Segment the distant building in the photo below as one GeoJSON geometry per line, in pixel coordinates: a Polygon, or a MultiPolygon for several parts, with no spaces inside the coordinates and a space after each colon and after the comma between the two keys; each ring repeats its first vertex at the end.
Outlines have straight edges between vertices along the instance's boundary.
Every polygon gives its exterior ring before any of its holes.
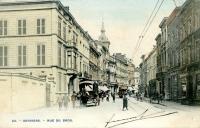
{"type": "Polygon", "coordinates": [[[158,92],[159,89],[157,85],[156,75],[157,69],[157,49],[155,46],[154,48],[149,54],[146,59],[147,63],[147,96],[149,96],[149,97],[153,95],[157,92],[158,92]]]}
{"type": "Polygon", "coordinates": [[[126,56],[121,53],[117,53],[113,54],[114,59],[115,57],[116,63],[116,80],[119,86],[119,87],[126,86],[127,88],[128,84],[128,62],[126,56]]]}
{"type": "Polygon", "coordinates": [[[137,91],[138,93],[139,88],[141,84],[140,74],[140,70],[139,67],[136,67],[134,71],[134,80],[133,78],[134,82],[133,86],[136,93],[137,91]]]}

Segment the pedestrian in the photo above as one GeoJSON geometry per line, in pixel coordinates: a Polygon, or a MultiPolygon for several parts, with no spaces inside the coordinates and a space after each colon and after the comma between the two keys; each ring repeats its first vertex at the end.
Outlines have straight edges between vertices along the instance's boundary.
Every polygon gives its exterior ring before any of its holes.
{"type": "Polygon", "coordinates": [[[138,102],[139,99],[139,95],[137,91],[136,96],[138,102]]]}
{"type": "Polygon", "coordinates": [[[107,93],[106,99],[109,103],[109,93],[107,93]]]}
{"type": "Polygon", "coordinates": [[[163,98],[163,94],[161,93],[159,97],[160,97],[160,101],[162,104],[163,98]]]}
{"type": "Polygon", "coordinates": [[[100,103],[100,98],[98,94],[97,96],[97,104],[99,107],[100,103]]]}
{"type": "Polygon", "coordinates": [[[160,93],[159,95],[158,91],[156,91],[156,97],[158,105],[160,102],[160,93]]]}
{"type": "Polygon", "coordinates": [[[127,94],[124,94],[123,99],[123,112],[126,107],[126,110],[128,110],[128,99],[126,95],[127,94]]]}
{"type": "Polygon", "coordinates": [[[73,93],[71,97],[72,105],[74,109],[75,107],[76,95],[75,91],[73,91],[73,93]]]}
{"type": "Polygon", "coordinates": [[[112,93],[113,102],[115,103],[115,93],[112,93]]]}
{"type": "Polygon", "coordinates": [[[67,109],[68,108],[68,104],[70,101],[70,99],[68,95],[67,94],[63,96],[64,107],[67,109]]]}
{"type": "Polygon", "coordinates": [[[57,101],[59,109],[60,111],[62,109],[63,99],[61,95],[60,94],[57,98],[57,101]]]}

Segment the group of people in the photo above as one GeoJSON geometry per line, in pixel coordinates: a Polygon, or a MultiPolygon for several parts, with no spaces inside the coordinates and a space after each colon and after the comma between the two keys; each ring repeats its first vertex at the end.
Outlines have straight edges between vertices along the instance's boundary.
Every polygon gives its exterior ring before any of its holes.
{"type": "Polygon", "coordinates": [[[150,102],[151,104],[153,100],[157,100],[158,105],[161,101],[162,104],[163,98],[163,94],[159,94],[156,90],[156,92],[152,94],[148,97],[150,97],[150,102]]]}
{"type": "MultiPolygon", "coordinates": [[[[68,107],[68,105],[70,101],[70,97],[67,95],[62,96],[60,93],[57,98],[57,102],[58,104],[59,110],[61,110],[63,106],[66,110],[68,107]]],[[[76,94],[74,91],[73,94],[71,96],[72,107],[75,108],[76,94]]]]}
{"type": "MultiPolygon", "coordinates": [[[[62,96],[62,94],[59,94],[57,98],[57,101],[59,109],[60,110],[64,107],[66,110],[68,107],[71,100],[72,103],[72,107],[75,108],[75,104],[77,99],[80,100],[80,105],[86,105],[87,101],[86,103],[87,98],[86,100],[87,95],[86,93],[84,94],[76,94],[76,92],[74,91],[70,99],[70,96],[65,94],[65,95],[62,96]]],[[[110,96],[110,94],[108,93],[99,93],[96,98],[97,103],[98,107],[100,104],[101,98],[103,103],[105,97],[106,97],[106,101],[109,102],[110,96]]],[[[123,111],[124,109],[128,110],[128,101],[127,94],[124,94],[123,97],[123,111]]],[[[111,98],[112,96],[113,103],[115,103],[115,99],[116,95],[115,93],[111,93],[111,98]]]]}
{"type": "Polygon", "coordinates": [[[144,97],[144,93],[142,93],[136,92],[136,97],[137,101],[140,101],[138,100],[143,101],[144,97]]]}

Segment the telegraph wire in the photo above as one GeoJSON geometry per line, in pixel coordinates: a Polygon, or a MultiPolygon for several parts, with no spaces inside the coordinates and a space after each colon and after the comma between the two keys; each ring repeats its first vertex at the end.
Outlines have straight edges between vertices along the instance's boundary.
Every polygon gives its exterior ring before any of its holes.
{"type": "Polygon", "coordinates": [[[143,39],[145,36],[150,27],[153,22],[161,7],[164,1],[165,0],[162,0],[162,1],[159,6],[156,12],[150,22],[146,30],[142,36],[142,37],[139,43],[138,42],[138,47],[136,48],[135,53],[133,56],[133,59],[138,50],[143,40],[143,39]]]}
{"type": "MultiPolygon", "coordinates": [[[[152,12],[151,13],[151,14],[146,23],[137,41],[137,42],[134,50],[135,52],[137,48],[141,39],[143,38],[143,33],[145,32],[146,28],[148,25],[156,9],[158,5],[160,0],[157,0],[157,1],[152,12]]],[[[132,53],[134,54],[136,52],[132,53]]]]}

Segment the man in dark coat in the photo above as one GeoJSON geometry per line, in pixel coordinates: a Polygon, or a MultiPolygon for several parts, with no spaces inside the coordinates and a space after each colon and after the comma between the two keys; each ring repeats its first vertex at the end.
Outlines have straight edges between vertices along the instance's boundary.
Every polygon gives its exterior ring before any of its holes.
{"type": "Polygon", "coordinates": [[[115,102],[115,93],[112,93],[113,102],[115,102]]]}
{"type": "Polygon", "coordinates": [[[128,95],[124,94],[123,99],[123,112],[125,107],[127,111],[128,109],[128,101],[127,96],[128,95]]]}

